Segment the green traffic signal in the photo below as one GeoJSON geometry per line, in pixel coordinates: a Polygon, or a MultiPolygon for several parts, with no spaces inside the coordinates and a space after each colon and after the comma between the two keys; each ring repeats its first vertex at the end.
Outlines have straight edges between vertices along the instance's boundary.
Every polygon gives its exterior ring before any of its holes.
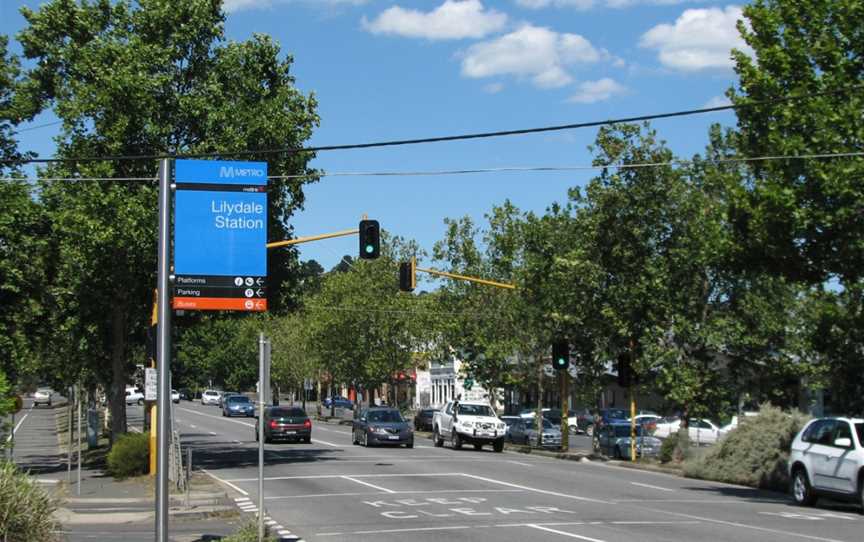
{"type": "Polygon", "coordinates": [[[569,344],[564,341],[558,341],[553,343],[552,347],[553,353],[553,363],[555,370],[562,371],[567,369],[569,365],[569,344]]]}
{"type": "Polygon", "coordinates": [[[379,257],[380,253],[380,227],[378,222],[374,220],[362,220],[359,225],[360,255],[358,256],[362,259],[375,259],[379,257]]]}

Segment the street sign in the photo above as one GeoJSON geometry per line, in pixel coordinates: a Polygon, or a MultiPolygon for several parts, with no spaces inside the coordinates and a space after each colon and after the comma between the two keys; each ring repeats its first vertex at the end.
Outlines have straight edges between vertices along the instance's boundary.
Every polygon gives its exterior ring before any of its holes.
{"type": "Polygon", "coordinates": [[[147,401],[153,401],[157,400],[158,392],[158,387],[157,368],[145,368],[145,395],[144,399],[147,401]]]}
{"type": "Polygon", "coordinates": [[[174,288],[172,308],[190,310],[222,310],[267,311],[267,162],[248,162],[201,160],[177,160],[175,166],[174,288]]]}

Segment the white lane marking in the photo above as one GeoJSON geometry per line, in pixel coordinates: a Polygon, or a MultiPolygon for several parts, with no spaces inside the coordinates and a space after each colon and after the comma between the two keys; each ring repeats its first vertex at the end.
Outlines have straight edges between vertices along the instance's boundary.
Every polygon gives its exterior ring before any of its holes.
{"type": "MultiPolygon", "coordinates": [[[[478,489],[448,490],[404,490],[392,491],[393,494],[446,494],[469,493],[522,493],[524,490],[514,489],[478,489]]],[[[271,496],[265,497],[265,500],[304,499],[311,498],[327,498],[345,496],[371,496],[377,494],[368,492],[360,492],[352,493],[337,493],[309,494],[278,496],[271,496]]]]}
{"type": "Polygon", "coordinates": [[[237,439],[233,440],[234,443],[238,444],[242,444],[243,443],[239,440],[235,440],[237,439]]]}
{"type": "Polygon", "coordinates": [[[506,460],[506,462],[523,466],[527,466],[528,467],[532,466],[531,464],[517,461],[511,460],[506,460]]]}
{"type": "Polygon", "coordinates": [[[187,412],[202,416],[213,418],[222,421],[240,424],[254,429],[254,423],[244,422],[226,417],[219,416],[198,412],[197,411],[183,408],[177,408],[174,410],[178,410],[187,412]]]}
{"type": "Polygon", "coordinates": [[[635,482],[630,482],[631,484],[636,486],[659,490],[662,491],[670,492],[674,492],[674,490],[673,489],[647,484],[635,482]]]}
{"type": "Polygon", "coordinates": [[[216,432],[210,431],[209,434],[213,436],[218,436],[218,433],[216,432]]]}
{"type": "Polygon", "coordinates": [[[524,486],[471,474],[466,473],[462,473],[462,476],[491,483],[524,490],[544,494],[556,496],[576,500],[596,503],[601,504],[611,504],[610,502],[606,501],[568,494],[524,486]]]}
{"type": "Polygon", "coordinates": [[[282,530],[278,530],[277,534],[278,534],[281,536],[286,536],[291,534],[291,531],[283,529],[282,530]]]}
{"type": "Polygon", "coordinates": [[[11,434],[6,438],[7,442],[10,442],[12,438],[19,429],[30,413],[35,406],[31,406],[25,414],[16,425],[13,430],[11,434]]]}
{"type": "MultiPolygon", "coordinates": [[[[285,476],[273,477],[264,477],[265,481],[287,480],[298,479],[328,479],[341,478],[347,476],[354,478],[377,478],[400,477],[436,477],[459,476],[465,476],[465,473],[452,472],[450,473],[391,473],[369,474],[364,473],[356,474],[334,474],[312,475],[285,476]]],[[[252,478],[230,479],[229,482],[257,482],[258,478],[252,478]]]]}
{"type": "Polygon", "coordinates": [[[564,536],[583,540],[591,542],[605,542],[598,539],[592,538],[550,528],[535,524],[526,524],[525,526],[536,529],[544,531],[553,533],[564,536]]]}
{"type": "Polygon", "coordinates": [[[736,527],[770,533],[774,534],[819,541],[824,542],[844,542],[839,540],[819,537],[796,533],[734,522],[727,521],[681,513],[667,511],[663,510],[653,509],[645,507],[638,507],[644,510],[649,510],[654,512],[707,522],[736,527]]]}
{"type": "Polygon", "coordinates": [[[236,503],[237,502],[249,501],[252,500],[248,497],[239,497],[234,499],[236,503]]]}
{"type": "Polygon", "coordinates": [[[46,484],[56,484],[60,482],[60,480],[52,479],[37,479],[35,480],[37,483],[46,484]]]}
{"type": "MultiPolygon", "coordinates": [[[[218,481],[223,483],[234,489],[244,496],[248,496],[249,493],[230,482],[231,481],[224,480],[216,476],[205,469],[201,469],[201,471],[218,481]]],[[[257,481],[257,477],[255,480],[257,481]]]]}
{"type": "Polygon", "coordinates": [[[312,443],[313,442],[317,444],[324,444],[333,447],[341,447],[342,445],[332,443],[316,439],[312,439],[312,443]]]}
{"type": "Polygon", "coordinates": [[[388,529],[348,532],[337,532],[317,533],[316,536],[342,536],[348,534],[356,535],[371,534],[404,533],[411,532],[440,531],[472,529],[484,527],[489,527],[486,525],[465,525],[461,526],[454,526],[434,527],[416,528],[388,529]]]}
{"type": "Polygon", "coordinates": [[[274,520],[271,519],[264,522],[266,525],[271,526],[277,525],[278,522],[274,520]]]}
{"type": "Polygon", "coordinates": [[[354,482],[358,484],[366,486],[383,492],[392,494],[396,492],[395,491],[360,480],[355,479],[349,476],[343,476],[340,478],[354,482]]]}
{"type": "Polygon", "coordinates": [[[129,428],[132,432],[141,433],[142,431],[142,430],[136,427],[132,426],[129,427],[129,428]]]}
{"type": "Polygon", "coordinates": [[[193,424],[189,424],[190,428],[194,428],[193,429],[197,428],[197,426],[193,424]]]}
{"type": "Polygon", "coordinates": [[[430,446],[420,445],[415,445],[415,448],[431,449],[434,447],[430,446]]]}

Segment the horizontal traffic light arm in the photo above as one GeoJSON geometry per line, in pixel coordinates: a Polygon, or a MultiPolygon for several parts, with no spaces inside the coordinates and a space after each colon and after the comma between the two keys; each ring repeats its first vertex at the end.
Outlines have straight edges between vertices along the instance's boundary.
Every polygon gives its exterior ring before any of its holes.
{"type": "Polygon", "coordinates": [[[267,248],[273,248],[304,243],[314,241],[325,239],[355,235],[359,233],[359,229],[352,229],[342,231],[311,236],[282,241],[273,242],[265,244],[267,248]]]}
{"type": "Polygon", "coordinates": [[[478,283],[506,289],[516,289],[515,285],[507,283],[503,283],[480,278],[444,272],[438,270],[416,267],[416,271],[444,277],[478,283]]]}

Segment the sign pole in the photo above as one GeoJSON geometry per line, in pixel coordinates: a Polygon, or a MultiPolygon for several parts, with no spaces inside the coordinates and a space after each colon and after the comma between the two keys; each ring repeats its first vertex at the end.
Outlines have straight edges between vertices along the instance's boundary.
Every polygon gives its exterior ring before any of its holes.
{"type": "Polygon", "coordinates": [[[76,444],[77,456],[77,478],[76,493],[79,497],[81,493],[81,469],[82,465],[81,450],[81,425],[82,411],[81,390],[80,385],[76,385],[77,411],[77,440],[76,444]]]}
{"type": "Polygon", "coordinates": [[[264,427],[265,393],[265,343],[264,332],[259,333],[259,386],[258,401],[259,405],[258,426],[259,431],[258,448],[258,542],[264,541],[264,510],[263,487],[264,445],[265,438],[264,427]]]}
{"type": "Polygon", "coordinates": [[[168,458],[169,436],[168,413],[170,397],[169,381],[171,338],[170,334],[171,318],[169,295],[170,249],[171,186],[171,159],[161,159],[159,166],[159,229],[158,252],[158,310],[157,339],[158,381],[157,404],[157,472],[156,495],[156,542],[169,542],[168,531],[168,506],[169,502],[168,483],[168,458]]]}

